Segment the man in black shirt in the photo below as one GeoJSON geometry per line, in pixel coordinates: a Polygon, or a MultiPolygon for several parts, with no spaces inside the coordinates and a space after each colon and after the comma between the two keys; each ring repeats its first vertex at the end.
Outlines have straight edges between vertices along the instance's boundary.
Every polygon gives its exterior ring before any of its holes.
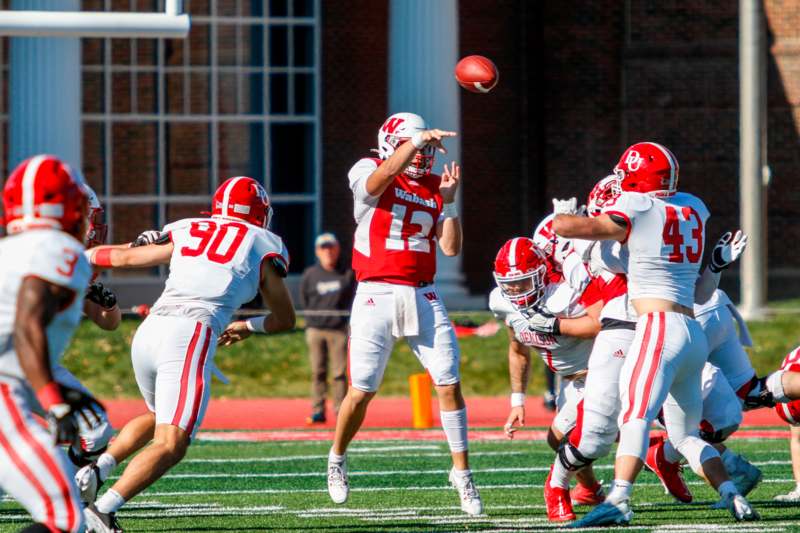
{"type": "Polygon", "coordinates": [[[312,415],[307,419],[308,423],[325,423],[325,401],[327,390],[327,374],[330,366],[334,409],[336,413],[347,391],[347,317],[336,312],[348,311],[351,306],[355,287],[354,272],[348,268],[342,268],[339,264],[340,246],[335,236],[331,233],[323,233],[315,240],[315,252],[319,262],[305,270],[302,276],[300,290],[300,302],[303,309],[312,312],[306,315],[306,340],[308,345],[312,376],[312,415]],[[314,311],[330,311],[334,313],[315,315],[314,311]]]}

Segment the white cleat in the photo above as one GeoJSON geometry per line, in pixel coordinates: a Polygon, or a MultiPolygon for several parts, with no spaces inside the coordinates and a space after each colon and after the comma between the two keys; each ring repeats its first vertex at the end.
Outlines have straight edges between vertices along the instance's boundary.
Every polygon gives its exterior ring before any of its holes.
{"type": "Polygon", "coordinates": [[[755,511],[747,500],[741,494],[735,494],[726,498],[727,508],[736,521],[753,521],[760,520],[760,515],[755,511]]]}
{"type": "Polygon", "coordinates": [[[774,500],[781,502],[800,502],[800,486],[798,486],[793,490],[786,494],[775,496],[774,500]]]}
{"type": "Polygon", "coordinates": [[[346,461],[342,463],[335,463],[329,462],[328,466],[327,483],[329,495],[334,503],[338,504],[342,504],[347,501],[349,493],[349,486],[347,472],[346,461]]]}
{"type": "Polygon", "coordinates": [[[449,477],[449,481],[453,487],[457,490],[460,498],[462,511],[471,516],[477,516],[483,514],[483,507],[480,495],[476,487],[471,473],[464,477],[456,476],[454,467],[450,472],[449,477]]]}
{"type": "Polygon", "coordinates": [[[78,470],[75,475],[75,482],[79,489],[81,501],[87,504],[91,504],[96,500],[99,489],[103,483],[99,477],[99,470],[95,463],[91,463],[78,470]]]}

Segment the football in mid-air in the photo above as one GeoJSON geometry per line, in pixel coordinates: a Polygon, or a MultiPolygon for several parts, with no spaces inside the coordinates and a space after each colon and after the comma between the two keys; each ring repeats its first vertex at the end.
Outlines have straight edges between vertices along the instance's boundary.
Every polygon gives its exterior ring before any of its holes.
{"type": "Polygon", "coordinates": [[[480,55],[471,55],[463,58],[456,64],[454,73],[456,79],[461,86],[469,91],[476,93],[487,93],[493,89],[497,84],[499,79],[499,73],[494,63],[489,59],[480,55]]]}

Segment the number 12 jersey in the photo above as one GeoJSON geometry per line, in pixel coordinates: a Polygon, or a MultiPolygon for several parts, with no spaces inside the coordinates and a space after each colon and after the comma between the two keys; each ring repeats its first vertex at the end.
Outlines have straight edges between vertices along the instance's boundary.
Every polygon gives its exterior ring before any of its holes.
{"type": "Polygon", "coordinates": [[[436,271],[436,227],[440,218],[443,202],[439,190],[440,176],[432,174],[419,179],[412,179],[403,174],[397,176],[380,196],[370,196],[366,190],[366,183],[369,176],[384,162],[379,159],[365,158],[358,161],[348,173],[350,187],[354,196],[354,217],[357,224],[355,235],[352,265],[358,281],[377,281],[412,286],[432,282],[436,271]]]}

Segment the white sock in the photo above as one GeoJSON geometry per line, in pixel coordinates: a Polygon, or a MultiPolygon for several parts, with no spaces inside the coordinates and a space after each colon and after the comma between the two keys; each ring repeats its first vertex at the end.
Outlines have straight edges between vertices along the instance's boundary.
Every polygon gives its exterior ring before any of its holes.
{"type": "Polygon", "coordinates": [[[449,446],[451,452],[462,452],[467,451],[468,447],[467,426],[467,419],[466,408],[454,411],[440,411],[440,416],[442,424],[449,446]]]}
{"type": "Polygon", "coordinates": [[[612,484],[608,495],[606,499],[611,503],[616,505],[623,501],[629,500],[632,492],[632,483],[624,480],[619,480],[615,479],[612,484]]]}
{"type": "Polygon", "coordinates": [[[125,501],[117,492],[112,489],[108,489],[97,501],[95,505],[98,510],[103,513],[115,513],[118,509],[124,505],[125,501]]]}
{"type": "Polygon", "coordinates": [[[784,372],[783,370],[779,370],[767,376],[766,387],[772,394],[775,401],[778,402],[784,403],[789,401],[785,394],[781,379],[784,372]]]}
{"type": "Polygon", "coordinates": [[[468,477],[471,476],[471,469],[460,470],[454,467],[453,467],[452,471],[453,471],[454,476],[460,479],[463,479],[468,477]]]}
{"type": "Polygon", "coordinates": [[[723,499],[734,495],[739,494],[739,492],[735,485],[732,481],[729,480],[722,483],[718,488],[718,492],[723,499]]]}
{"type": "Polygon", "coordinates": [[[560,460],[556,457],[551,474],[549,483],[551,487],[556,488],[569,489],[569,484],[572,473],[562,465],[560,460]]]}
{"type": "Polygon", "coordinates": [[[670,463],[676,463],[681,460],[681,455],[674,446],[671,441],[667,439],[664,443],[663,451],[665,460],[670,463]]]}
{"type": "Polygon", "coordinates": [[[347,455],[339,455],[334,453],[333,449],[332,448],[329,452],[328,462],[331,463],[339,464],[343,464],[345,462],[346,456],[347,455]]]}
{"type": "Polygon", "coordinates": [[[96,462],[99,472],[100,481],[105,481],[113,470],[117,467],[117,462],[113,456],[106,452],[100,455],[96,462]]]}

